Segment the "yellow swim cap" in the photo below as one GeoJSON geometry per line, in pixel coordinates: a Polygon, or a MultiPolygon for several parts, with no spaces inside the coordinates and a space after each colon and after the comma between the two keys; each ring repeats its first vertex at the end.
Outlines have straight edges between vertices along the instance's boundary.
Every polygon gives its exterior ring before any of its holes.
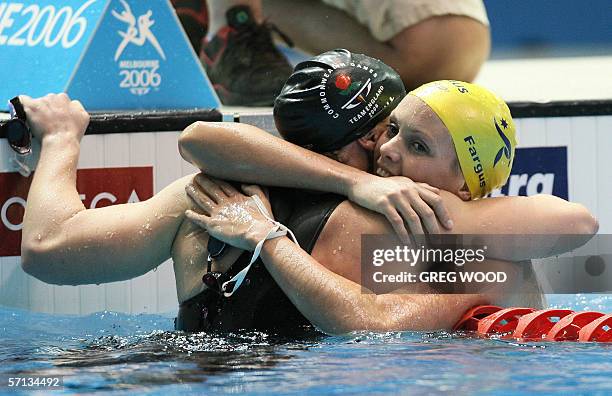
{"type": "Polygon", "coordinates": [[[497,188],[505,184],[509,176],[513,161],[516,143],[516,130],[508,107],[504,101],[488,90],[477,85],[459,81],[443,80],[426,84],[409,93],[420,98],[437,114],[449,131],[453,141],[462,172],[473,199],[480,198],[497,188]]]}

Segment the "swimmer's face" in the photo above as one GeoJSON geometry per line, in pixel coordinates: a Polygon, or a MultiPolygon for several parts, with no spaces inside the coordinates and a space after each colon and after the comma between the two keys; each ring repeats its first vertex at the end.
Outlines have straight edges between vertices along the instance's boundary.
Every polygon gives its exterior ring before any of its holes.
{"type": "Polygon", "coordinates": [[[454,145],[448,130],[433,110],[417,97],[412,95],[407,95],[393,112],[388,122],[386,131],[382,133],[376,145],[374,153],[376,173],[381,176],[403,176],[408,177],[414,181],[427,183],[433,186],[458,194],[464,185],[465,181],[459,167],[454,145]]]}

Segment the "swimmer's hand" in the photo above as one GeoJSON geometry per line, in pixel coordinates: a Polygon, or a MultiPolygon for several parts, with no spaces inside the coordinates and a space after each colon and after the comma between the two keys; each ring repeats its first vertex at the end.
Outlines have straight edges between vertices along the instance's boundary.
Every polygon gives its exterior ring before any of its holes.
{"type": "Polygon", "coordinates": [[[199,173],[191,183],[186,186],[186,192],[196,207],[200,209],[201,213],[190,210],[185,212],[187,218],[199,226],[207,230],[210,235],[230,245],[244,250],[253,251],[258,243],[265,238],[274,226],[259,210],[251,196],[257,194],[266,207],[270,215],[272,214],[268,198],[262,189],[256,185],[243,186],[242,193],[226,182],[210,178],[199,173]]]}
{"type": "Polygon", "coordinates": [[[31,129],[33,136],[41,142],[49,138],[56,137],[63,139],[76,139],[77,143],[81,140],[89,123],[89,115],[85,110],[80,102],[75,100],[71,100],[66,94],[50,94],[37,100],[23,95],[19,97],[25,111],[28,123],[31,129]]]}
{"type": "Polygon", "coordinates": [[[409,178],[396,176],[384,178],[376,176],[371,176],[364,182],[356,183],[349,192],[348,198],[361,206],[384,215],[393,227],[397,234],[404,243],[410,242],[408,231],[406,225],[412,234],[422,234],[426,231],[431,234],[441,233],[438,222],[446,228],[451,229],[453,225],[448,212],[439,194],[440,190],[425,183],[416,183],[409,178]]]}

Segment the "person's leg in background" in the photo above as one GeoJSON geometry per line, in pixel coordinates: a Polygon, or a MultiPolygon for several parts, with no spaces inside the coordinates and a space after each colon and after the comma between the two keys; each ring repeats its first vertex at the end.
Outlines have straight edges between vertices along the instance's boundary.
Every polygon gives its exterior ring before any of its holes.
{"type": "Polygon", "coordinates": [[[473,80],[482,64],[488,57],[490,46],[490,34],[485,10],[481,0],[325,0],[321,1],[305,0],[263,0],[264,14],[290,36],[299,47],[313,53],[319,53],[335,48],[346,48],[354,52],[360,52],[382,60],[400,73],[407,89],[413,89],[426,82],[441,79],[473,80]]]}
{"type": "Polygon", "coordinates": [[[490,35],[486,13],[482,0],[265,0],[220,0],[172,0],[176,7],[191,4],[192,12],[176,9],[193,43],[199,43],[204,35],[204,26],[198,31],[197,24],[201,26],[202,12],[208,10],[208,35],[199,53],[207,73],[224,104],[237,105],[271,105],[292,70],[287,61],[272,44],[269,25],[263,21],[268,18],[289,34],[299,47],[314,54],[337,48],[344,48],[378,58],[396,69],[402,77],[407,89],[413,89],[426,82],[441,79],[473,80],[490,51],[490,35]]]}

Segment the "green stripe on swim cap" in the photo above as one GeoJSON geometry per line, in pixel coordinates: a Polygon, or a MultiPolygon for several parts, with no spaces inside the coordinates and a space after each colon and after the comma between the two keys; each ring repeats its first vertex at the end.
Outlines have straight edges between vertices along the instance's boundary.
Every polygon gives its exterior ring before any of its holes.
{"type": "Polygon", "coordinates": [[[437,114],[449,131],[455,148],[462,172],[473,199],[480,198],[505,184],[510,174],[514,158],[516,143],[516,129],[507,104],[497,96],[485,88],[474,84],[451,80],[443,80],[426,84],[409,93],[420,98],[437,114]]]}
{"type": "Polygon", "coordinates": [[[274,103],[274,116],[277,129],[286,140],[317,152],[325,152],[339,149],[366,134],[379,122],[385,119],[406,95],[405,89],[399,75],[391,68],[380,61],[361,54],[355,54],[343,48],[324,53],[297,65],[274,103]]]}

